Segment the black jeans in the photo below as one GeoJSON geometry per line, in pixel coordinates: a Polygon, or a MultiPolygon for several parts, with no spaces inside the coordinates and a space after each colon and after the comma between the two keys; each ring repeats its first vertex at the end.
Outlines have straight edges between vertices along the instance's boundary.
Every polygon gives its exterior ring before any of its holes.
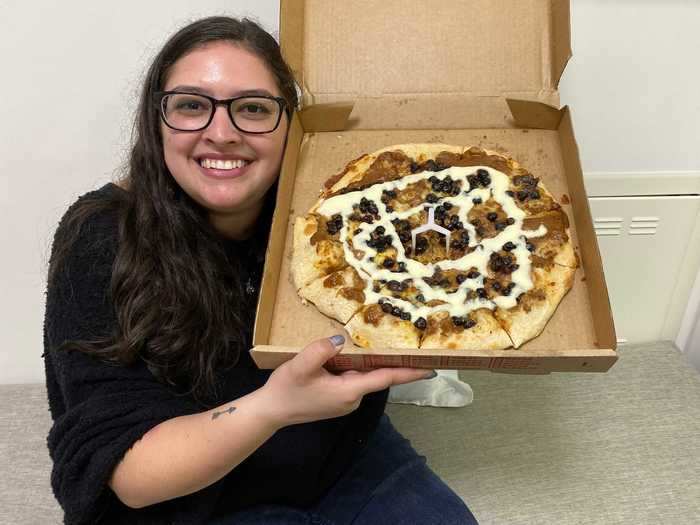
{"type": "Polygon", "coordinates": [[[418,455],[409,442],[395,430],[388,417],[384,413],[378,427],[358,460],[314,506],[306,510],[276,505],[261,505],[231,514],[212,523],[216,525],[375,525],[476,525],[476,520],[462,500],[427,466],[425,457],[418,455]]]}

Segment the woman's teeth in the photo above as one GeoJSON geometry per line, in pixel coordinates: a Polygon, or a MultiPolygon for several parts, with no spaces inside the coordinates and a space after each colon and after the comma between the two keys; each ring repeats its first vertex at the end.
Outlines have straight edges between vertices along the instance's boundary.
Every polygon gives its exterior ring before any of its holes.
{"type": "Polygon", "coordinates": [[[244,167],[248,162],[241,159],[231,160],[219,160],[204,158],[200,160],[200,165],[205,168],[221,169],[225,170],[229,170],[244,167]]]}

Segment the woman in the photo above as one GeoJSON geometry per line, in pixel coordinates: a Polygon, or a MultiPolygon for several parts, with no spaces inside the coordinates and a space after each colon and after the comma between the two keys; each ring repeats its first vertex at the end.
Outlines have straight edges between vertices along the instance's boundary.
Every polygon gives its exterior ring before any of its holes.
{"type": "Polygon", "coordinates": [[[469,523],[473,518],[459,498],[433,474],[383,414],[388,386],[426,378],[425,370],[395,369],[330,374],[322,365],[342,348],[342,335],[314,342],[274,372],[258,370],[247,354],[277,178],[290,117],[298,104],[294,81],[274,39],[253,22],[213,16],[181,29],[167,42],[150,67],[142,91],[128,173],[118,185],[109,184],[80,198],[67,212],[56,233],[50,266],[45,325],[45,361],[50,408],[54,422],[47,441],[54,464],[51,484],[69,523],[250,523],[400,523],[469,523]]]}

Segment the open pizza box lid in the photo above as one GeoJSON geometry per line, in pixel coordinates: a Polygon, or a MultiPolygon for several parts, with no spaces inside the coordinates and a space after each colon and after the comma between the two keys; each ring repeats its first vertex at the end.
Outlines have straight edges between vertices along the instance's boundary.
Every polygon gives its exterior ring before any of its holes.
{"type": "Polygon", "coordinates": [[[410,129],[469,127],[502,127],[510,116],[503,98],[535,100],[555,106],[559,105],[558,84],[571,53],[568,0],[457,0],[444,1],[416,0],[355,0],[350,2],[319,0],[282,0],[281,5],[280,38],[283,51],[302,89],[304,107],[321,103],[353,101],[355,105],[350,121],[352,128],[375,129],[399,128],[410,129]]]}
{"type": "Polygon", "coordinates": [[[585,191],[569,108],[558,109],[558,82],[570,56],[569,1],[553,0],[469,0],[449,2],[390,0],[340,2],[321,0],[281,0],[280,37],[283,52],[301,86],[304,109],[293,117],[285,153],[256,319],[252,357],[260,368],[274,368],[292,357],[310,341],[337,333],[345,334],[347,342],[342,352],[327,364],[332,369],[361,369],[389,366],[486,369],[522,373],[546,373],[552,371],[606,371],[616,361],[616,339],[602,267],[585,191]],[[342,170],[350,160],[386,146],[411,142],[474,145],[513,156],[546,184],[570,218],[573,243],[581,263],[572,286],[541,335],[518,348],[497,351],[402,349],[363,349],[353,345],[342,325],[318,312],[312,304],[303,305],[289,277],[293,221],[315,204],[324,181],[342,170]]]}

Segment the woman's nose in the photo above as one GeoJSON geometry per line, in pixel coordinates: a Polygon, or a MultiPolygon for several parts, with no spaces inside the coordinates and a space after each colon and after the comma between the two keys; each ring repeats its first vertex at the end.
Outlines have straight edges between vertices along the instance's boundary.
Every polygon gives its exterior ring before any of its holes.
{"type": "Polygon", "coordinates": [[[241,133],[238,129],[234,127],[226,107],[222,106],[217,106],[209,126],[204,130],[204,138],[216,142],[239,142],[242,137],[241,133]]]}

